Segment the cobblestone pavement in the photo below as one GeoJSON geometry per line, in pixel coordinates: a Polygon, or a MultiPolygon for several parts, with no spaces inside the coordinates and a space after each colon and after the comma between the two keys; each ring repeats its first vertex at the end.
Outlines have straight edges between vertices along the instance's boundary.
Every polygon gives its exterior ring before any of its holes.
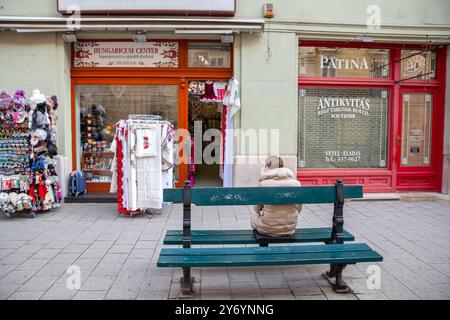
{"type": "MultiPolygon", "coordinates": [[[[156,263],[166,229],[180,229],[182,225],[182,206],[170,207],[161,214],[155,214],[150,218],[144,214],[134,218],[117,216],[114,204],[65,204],[61,209],[47,214],[39,214],[35,220],[25,215],[13,218],[0,217],[0,299],[176,299],[179,292],[180,269],[156,268],[156,263]],[[67,268],[71,265],[80,266],[82,283],[79,290],[67,288],[67,268]]],[[[381,289],[368,290],[366,283],[368,263],[347,267],[344,271],[344,278],[353,290],[352,294],[336,294],[320,275],[327,269],[326,265],[282,267],[234,268],[210,268],[194,269],[196,299],[422,299],[450,299],[450,253],[448,246],[450,239],[450,203],[446,201],[422,202],[359,202],[347,203],[344,210],[345,228],[356,236],[356,242],[365,242],[385,257],[384,261],[378,264],[381,268],[381,289]]],[[[249,207],[196,207],[193,211],[193,229],[222,229],[249,228],[249,207]]],[[[304,207],[299,219],[301,227],[331,226],[332,205],[309,205],[304,207]]]]}

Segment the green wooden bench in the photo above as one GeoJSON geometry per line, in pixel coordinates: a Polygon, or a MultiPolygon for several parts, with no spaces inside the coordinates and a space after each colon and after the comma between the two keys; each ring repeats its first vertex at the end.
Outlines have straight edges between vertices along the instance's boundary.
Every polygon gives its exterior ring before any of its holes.
{"type": "Polygon", "coordinates": [[[185,182],[184,189],[164,189],[164,202],[183,203],[183,231],[168,230],[163,244],[182,244],[183,248],[162,248],[157,263],[157,267],[179,267],[183,269],[183,276],[181,280],[182,294],[187,295],[192,295],[192,286],[191,267],[197,267],[277,266],[288,265],[323,264],[330,264],[330,270],[323,275],[330,281],[337,292],[349,292],[349,288],[342,278],[342,272],[347,264],[354,264],[358,262],[371,262],[382,261],[382,257],[367,245],[358,243],[344,244],[344,241],[353,241],[354,237],[343,229],[343,212],[344,198],[362,198],[362,186],[344,186],[341,180],[337,180],[335,186],[305,187],[266,187],[222,188],[191,188],[189,181],[185,182]],[[334,203],[332,223],[332,228],[317,228],[297,229],[295,237],[288,239],[279,239],[266,237],[261,240],[252,230],[191,230],[191,203],[201,206],[219,206],[264,204],[269,205],[334,203]],[[261,247],[205,248],[190,248],[194,244],[259,244],[261,247]],[[267,247],[269,243],[279,243],[282,242],[326,242],[318,245],[282,246],[267,247]]]}

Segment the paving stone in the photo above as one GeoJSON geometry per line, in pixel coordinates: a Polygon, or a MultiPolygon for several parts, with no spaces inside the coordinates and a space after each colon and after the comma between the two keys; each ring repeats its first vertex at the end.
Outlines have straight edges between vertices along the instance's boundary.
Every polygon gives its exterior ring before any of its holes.
{"type": "Polygon", "coordinates": [[[100,259],[104,257],[108,251],[108,248],[88,248],[80,257],[80,258],[85,259],[100,259]]]}
{"type": "Polygon", "coordinates": [[[221,289],[221,290],[230,288],[230,282],[227,276],[225,275],[226,276],[218,277],[220,276],[210,277],[202,276],[200,281],[201,283],[201,289],[204,290],[216,290],[221,289]]]}
{"type": "Polygon", "coordinates": [[[40,269],[47,264],[50,260],[51,259],[31,259],[27,260],[18,266],[17,266],[16,270],[33,270],[35,271],[40,269]]]}
{"type": "Polygon", "coordinates": [[[90,275],[86,280],[82,282],[80,290],[85,291],[108,291],[112,285],[115,279],[115,276],[106,276],[90,275]]]}
{"type": "Polygon", "coordinates": [[[144,291],[140,291],[137,296],[136,299],[139,300],[167,300],[169,295],[169,290],[148,290],[144,291]]]}
{"type": "Polygon", "coordinates": [[[231,291],[226,289],[222,290],[202,290],[200,299],[203,300],[231,300],[231,291]]]}
{"type": "Polygon", "coordinates": [[[22,284],[16,283],[0,283],[0,300],[4,300],[6,299],[16,291],[21,285],[22,284]]]}
{"type": "Polygon", "coordinates": [[[288,290],[289,286],[287,282],[283,276],[275,275],[271,275],[273,276],[257,276],[258,282],[261,288],[264,289],[280,289],[284,288],[288,290]]]}
{"type": "Polygon", "coordinates": [[[67,264],[68,266],[72,264],[80,257],[80,253],[60,253],[54,257],[51,261],[52,263],[59,264],[67,264]]]}
{"type": "MultiPolygon", "coordinates": [[[[19,248],[14,252],[17,254],[24,254],[28,253],[29,254],[33,254],[37,252],[42,249],[44,245],[27,244],[19,248]]],[[[1,259],[1,255],[0,253],[0,257],[1,259]]],[[[1,249],[0,252],[1,254],[1,249]]]]}
{"type": "Polygon", "coordinates": [[[389,300],[389,299],[385,294],[381,293],[364,293],[360,294],[357,294],[357,298],[360,300],[389,300]]]}
{"type": "Polygon", "coordinates": [[[119,273],[123,266],[123,264],[119,263],[120,264],[106,263],[101,263],[97,265],[97,267],[90,273],[94,276],[115,276],[119,273]]]}
{"type": "Polygon", "coordinates": [[[297,281],[293,281],[289,282],[289,286],[291,291],[292,291],[295,296],[309,296],[314,295],[323,294],[321,289],[320,288],[314,280],[310,279],[311,280],[297,281]]]}
{"type": "Polygon", "coordinates": [[[31,278],[36,271],[37,270],[31,270],[33,271],[27,270],[16,270],[9,272],[7,275],[0,279],[0,285],[3,284],[18,284],[22,285],[23,284],[31,278]]]}
{"type": "Polygon", "coordinates": [[[383,288],[382,289],[383,293],[391,299],[396,300],[417,300],[420,298],[404,285],[392,285],[386,284],[381,287],[383,288]]]}
{"type": "Polygon", "coordinates": [[[330,286],[326,286],[328,287],[321,287],[322,292],[323,292],[327,299],[328,300],[357,300],[357,296],[355,294],[351,293],[339,293],[335,292],[333,288],[330,286]]]}
{"type": "Polygon", "coordinates": [[[44,292],[50,288],[59,278],[58,276],[34,276],[29,280],[22,285],[18,290],[19,291],[25,291],[29,292],[38,291],[44,291],[44,292]]]}
{"type": "Polygon", "coordinates": [[[143,241],[141,240],[136,242],[134,249],[151,249],[156,247],[157,245],[157,241],[143,241]]]}
{"type": "Polygon", "coordinates": [[[92,243],[89,247],[91,249],[108,249],[114,244],[114,240],[96,240],[96,241],[92,243]]]}
{"type": "Polygon", "coordinates": [[[327,300],[326,296],[322,294],[318,295],[313,295],[307,296],[309,295],[303,296],[305,295],[298,296],[294,296],[295,300],[327,300]]]}
{"type": "Polygon", "coordinates": [[[233,281],[231,281],[230,284],[231,294],[232,298],[237,299],[235,298],[247,299],[256,298],[258,297],[262,299],[262,292],[258,282],[233,281]]]}
{"type": "Polygon", "coordinates": [[[41,300],[70,300],[74,297],[77,292],[77,290],[70,290],[66,288],[60,288],[62,287],[55,288],[51,287],[41,298],[41,300]]]}
{"type": "Polygon", "coordinates": [[[107,291],[98,291],[100,290],[94,291],[83,291],[81,290],[77,292],[73,298],[73,300],[100,300],[104,299],[107,293],[107,291]]]}
{"type": "Polygon", "coordinates": [[[19,265],[16,264],[0,264],[0,279],[13,270],[19,265]]]}
{"type": "Polygon", "coordinates": [[[58,277],[65,273],[66,273],[68,266],[67,264],[63,264],[59,263],[57,264],[50,262],[44,266],[37,272],[36,272],[35,276],[41,277],[42,276],[58,276],[58,277]]]}
{"type": "Polygon", "coordinates": [[[134,246],[135,245],[127,244],[115,244],[109,249],[108,253],[112,254],[115,253],[119,253],[126,254],[130,253],[134,246]]]}
{"type": "Polygon", "coordinates": [[[172,278],[173,277],[154,277],[150,276],[150,277],[146,276],[143,280],[140,289],[142,291],[166,290],[169,291],[171,286],[172,278]]]}
{"type": "Polygon", "coordinates": [[[9,296],[8,300],[38,300],[44,295],[45,291],[16,291],[16,292],[9,296]]]}
{"type": "Polygon", "coordinates": [[[61,252],[62,253],[77,253],[81,254],[90,246],[87,244],[71,244],[63,249],[61,252]]]}
{"type": "Polygon", "coordinates": [[[137,249],[135,248],[130,252],[129,257],[131,259],[135,258],[140,259],[151,259],[153,255],[154,251],[154,248],[146,249],[137,249]]]}
{"type": "Polygon", "coordinates": [[[295,299],[293,294],[290,289],[262,289],[262,294],[264,299],[273,300],[293,300],[295,299]]]}
{"type": "Polygon", "coordinates": [[[33,254],[27,253],[12,253],[8,255],[1,260],[0,261],[0,265],[9,264],[16,264],[18,265],[26,261],[33,254]]]}

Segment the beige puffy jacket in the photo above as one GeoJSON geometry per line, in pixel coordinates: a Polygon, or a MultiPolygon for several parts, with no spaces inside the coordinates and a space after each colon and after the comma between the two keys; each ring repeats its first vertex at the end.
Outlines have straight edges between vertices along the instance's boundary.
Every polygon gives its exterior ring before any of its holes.
{"type": "MultiPolygon", "coordinates": [[[[295,231],[298,220],[298,215],[302,208],[302,205],[258,205],[254,206],[255,213],[251,215],[251,223],[252,227],[262,234],[275,237],[292,235],[295,231]]],[[[295,187],[301,185],[299,181],[295,179],[293,172],[287,168],[275,168],[267,171],[263,173],[260,179],[259,186],[264,187],[295,187]]]]}

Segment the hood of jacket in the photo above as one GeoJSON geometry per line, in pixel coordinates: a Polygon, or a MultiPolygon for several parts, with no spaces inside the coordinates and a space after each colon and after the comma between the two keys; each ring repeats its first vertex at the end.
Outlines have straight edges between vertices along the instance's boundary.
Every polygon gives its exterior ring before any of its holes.
{"type": "Polygon", "coordinates": [[[294,179],[294,173],[288,168],[282,167],[284,168],[277,168],[266,171],[265,172],[261,174],[260,181],[271,180],[279,180],[294,179]]]}

